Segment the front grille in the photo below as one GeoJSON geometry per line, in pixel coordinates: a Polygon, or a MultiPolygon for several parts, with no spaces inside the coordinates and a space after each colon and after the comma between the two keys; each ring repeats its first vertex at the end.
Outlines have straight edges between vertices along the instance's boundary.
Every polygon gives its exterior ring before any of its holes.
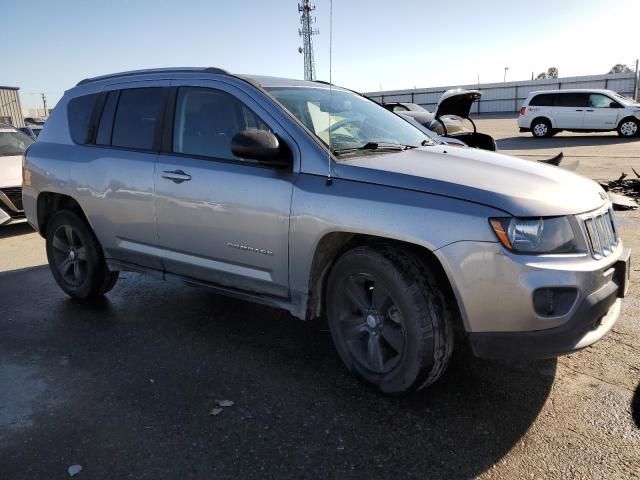
{"type": "Polygon", "coordinates": [[[606,210],[581,216],[583,223],[588,243],[592,256],[597,259],[609,256],[613,253],[618,243],[619,239],[610,211],[606,210]]]}
{"type": "Polygon", "coordinates": [[[12,205],[6,205],[13,210],[16,210],[21,212],[23,211],[22,194],[22,187],[13,187],[9,188],[4,188],[0,189],[1,192],[8,198],[12,205]]]}

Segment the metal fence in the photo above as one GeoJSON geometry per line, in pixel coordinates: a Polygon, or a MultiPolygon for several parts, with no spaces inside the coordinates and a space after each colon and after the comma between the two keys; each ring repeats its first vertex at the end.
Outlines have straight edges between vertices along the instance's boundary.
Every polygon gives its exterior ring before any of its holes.
{"type": "Polygon", "coordinates": [[[517,112],[527,96],[531,91],[580,88],[599,89],[609,89],[629,97],[634,97],[637,83],[635,72],[614,74],[569,77],[554,79],[519,81],[496,83],[473,84],[403,90],[384,91],[365,93],[369,98],[382,103],[395,102],[409,102],[418,104],[430,111],[434,111],[442,94],[449,89],[456,88],[478,89],[482,91],[482,98],[474,103],[472,113],[517,112]]]}

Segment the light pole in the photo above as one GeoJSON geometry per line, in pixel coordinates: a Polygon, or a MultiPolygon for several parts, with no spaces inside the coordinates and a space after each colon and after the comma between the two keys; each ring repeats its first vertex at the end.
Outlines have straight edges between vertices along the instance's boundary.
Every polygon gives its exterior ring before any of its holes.
{"type": "Polygon", "coordinates": [[[507,72],[509,69],[508,65],[507,67],[506,65],[504,68],[504,75],[503,82],[506,82],[506,78],[507,72]]]}

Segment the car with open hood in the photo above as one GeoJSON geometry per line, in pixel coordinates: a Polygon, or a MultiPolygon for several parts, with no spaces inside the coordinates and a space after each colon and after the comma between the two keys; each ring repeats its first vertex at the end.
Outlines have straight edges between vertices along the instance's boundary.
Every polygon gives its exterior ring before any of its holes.
{"type": "Polygon", "coordinates": [[[23,209],[22,196],[22,156],[26,150],[34,141],[10,125],[0,123],[0,226],[21,223],[26,221],[23,209]]]}
{"type": "Polygon", "coordinates": [[[496,152],[497,148],[495,140],[490,135],[478,132],[475,122],[471,119],[470,114],[473,103],[481,98],[482,93],[478,90],[451,89],[443,93],[437,105],[435,112],[430,112],[416,104],[416,108],[408,108],[415,104],[395,103],[384,104],[386,108],[403,116],[410,116],[427,128],[433,131],[440,136],[451,138],[464,142],[468,146],[496,152]]]}
{"type": "MultiPolygon", "coordinates": [[[[468,342],[476,356],[494,358],[547,358],[587,347],[602,338],[616,323],[628,285],[630,253],[623,245],[609,199],[598,184],[573,172],[476,148],[455,148],[436,142],[402,118],[357,93],[321,82],[232,74],[217,68],[179,68],[126,72],[83,80],[64,94],[36,142],[25,152],[23,201],[28,220],[45,239],[51,274],[62,290],[80,302],[95,298],[114,288],[120,271],[135,271],[206,287],[219,293],[281,308],[301,319],[326,318],[338,354],[349,371],[384,393],[397,394],[415,391],[436,381],[445,372],[454,348],[468,342]]],[[[264,317],[263,328],[269,328],[269,311],[255,311],[264,317]]]]}

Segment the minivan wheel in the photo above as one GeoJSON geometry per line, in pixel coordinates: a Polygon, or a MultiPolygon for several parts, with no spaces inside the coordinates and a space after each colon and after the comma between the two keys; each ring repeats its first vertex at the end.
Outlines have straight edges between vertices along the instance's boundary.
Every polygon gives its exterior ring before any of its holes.
{"type": "Polygon", "coordinates": [[[548,120],[542,119],[535,119],[531,126],[531,131],[533,136],[539,138],[544,138],[548,137],[552,135],[552,131],[551,126],[548,120]]]}
{"type": "Polygon", "coordinates": [[[82,300],[98,297],[108,292],[114,287],[118,277],[118,272],[112,272],[108,270],[99,244],[90,228],[79,215],[72,211],[64,210],[58,212],[52,217],[47,226],[46,249],[49,266],[58,285],[71,297],[82,300]]]}
{"type": "Polygon", "coordinates": [[[407,252],[387,246],[373,247],[357,247],[341,256],[330,273],[327,286],[326,307],[330,329],[337,352],[348,369],[367,383],[388,394],[400,394],[418,390],[434,382],[443,374],[449,361],[453,347],[452,319],[442,290],[429,269],[407,252]]]}
{"type": "Polygon", "coordinates": [[[617,129],[619,135],[623,137],[632,137],[638,134],[639,128],[639,121],[632,119],[624,119],[619,125],[617,129]]]}

